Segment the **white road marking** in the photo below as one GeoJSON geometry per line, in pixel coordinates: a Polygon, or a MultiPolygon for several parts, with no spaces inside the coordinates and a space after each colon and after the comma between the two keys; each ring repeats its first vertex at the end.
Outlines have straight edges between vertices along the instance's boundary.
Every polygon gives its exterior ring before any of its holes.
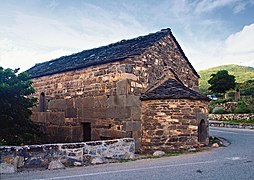
{"type": "Polygon", "coordinates": [[[235,157],[227,157],[229,158],[224,158],[226,159],[235,161],[238,160],[243,160],[248,158],[235,157]]]}
{"type": "Polygon", "coordinates": [[[103,172],[92,173],[76,175],[68,176],[62,176],[49,178],[45,178],[37,179],[38,180],[50,180],[63,179],[67,179],[81,177],[91,176],[98,175],[110,174],[126,172],[135,171],[145,170],[154,169],[164,168],[173,167],[185,166],[194,165],[205,164],[214,163],[218,161],[216,160],[212,160],[214,161],[205,161],[201,162],[187,163],[178,164],[170,165],[159,166],[147,167],[142,168],[128,169],[119,170],[103,172]]]}

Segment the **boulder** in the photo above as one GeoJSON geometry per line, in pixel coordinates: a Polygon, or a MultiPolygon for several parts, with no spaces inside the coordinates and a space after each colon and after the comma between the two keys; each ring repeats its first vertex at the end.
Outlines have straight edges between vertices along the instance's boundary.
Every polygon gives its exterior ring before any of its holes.
{"type": "Polygon", "coordinates": [[[25,163],[24,162],[24,157],[20,156],[16,156],[14,163],[15,161],[16,163],[18,168],[23,167],[25,163]]]}
{"type": "Polygon", "coordinates": [[[218,143],[214,143],[214,145],[213,143],[211,147],[216,148],[220,147],[219,146],[219,144],[218,143]]]}
{"type": "Polygon", "coordinates": [[[48,166],[49,171],[50,170],[63,169],[66,167],[59,161],[61,160],[55,160],[57,161],[53,160],[55,161],[51,161],[48,166]]]}
{"type": "Polygon", "coordinates": [[[75,166],[82,166],[82,163],[81,162],[77,162],[77,161],[72,164],[75,166]]]}
{"type": "Polygon", "coordinates": [[[195,148],[191,148],[187,150],[190,152],[196,152],[198,150],[195,148]]]}
{"type": "Polygon", "coordinates": [[[165,153],[164,151],[155,151],[153,154],[153,156],[160,157],[166,154],[165,153]]]}
{"type": "Polygon", "coordinates": [[[105,163],[105,160],[103,158],[96,156],[92,158],[91,163],[92,164],[101,164],[105,163]]]}

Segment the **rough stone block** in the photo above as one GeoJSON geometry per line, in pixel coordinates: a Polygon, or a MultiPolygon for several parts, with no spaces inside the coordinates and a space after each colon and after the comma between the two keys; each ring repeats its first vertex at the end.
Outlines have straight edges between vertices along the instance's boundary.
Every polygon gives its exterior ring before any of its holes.
{"type": "Polygon", "coordinates": [[[51,161],[48,166],[49,171],[50,170],[63,169],[66,167],[60,162],[62,161],[58,160],[56,161],[51,161]]]}
{"type": "Polygon", "coordinates": [[[66,110],[67,106],[66,104],[66,100],[64,99],[53,99],[55,100],[50,100],[52,101],[48,102],[48,109],[51,110],[55,110],[62,111],[66,110]]]}
{"type": "Polygon", "coordinates": [[[139,152],[141,145],[141,138],[136,138],[134,140],[135,148],[133,149],[136,149],[132,151],[135,152],[133,151],[138,152],[139,152]]]}
{"type": "Polygon", "coordinates": [[[109,98],[107,98],[107,101],[108,107],[116,107],[114,106],[121,107],[125,107],[126,105],[126,95],[118,95],[114,96],[109,96],[109,98]]]}
{"type": "Polygon", "coordinates": [[[107,109],[106,118],[113,118],[126,119],[131,117],[131,112],[130,108],[116,107],[111,107],[113,108],[109,108],[107,109]]]}
{"type": "Polygon", "coordinates": [[[47,112],[39,112],[37,113],[38,115],[38,121],[37,122],[43,123],[47,123],[46,118],[47,120],[46,116],[47,118],[47,112]]]}
{"type": "Polygon", "coordinates": [[[64,112],[47,112],[46,121],[46,123],[54,125],[62,125],[64,124],[64,120],[65,116],[64,112]]]}
{"type": "Polygon", "coordinates": [[[134,108],[136,107],[134,107],[132,107],[130,108],[131,112],[131,118],[129,119],[136,120],[140,120],[141,118],[141,108],[139,107],[134,108]]]}
{"type": "Polygon", "coordinates": [[[130,91],[130,84],[128,80],[120,80],[122,81],[118,81],[117,84],[117,88],[116,89],[117,95],[125,95],[129,93],[130,91]]]}
{"type": "Polygon", "coordinates": [[[111,137],[111,131],[113,130],[105,129],[100,129],[100,134],[99,132],[100,137],[111,137]]]}
{"type": "Polygon", "coordinates": [[[67,108],[65,114],[66,112],[65,117],[68,118],[77,118],[77,108],[67,108]]]}
{"type": "Polygon", "coordinates": [[[123,130],[126,131],[139,131],[141,128],[141,121],[128,121],[124,123],[123,130]]]}
{"type": "MultiPolygon", "coordinates": [[[[57,138],[58,138],[60,142],[71,142],[72,134],[72,128],[68,126],[62,126],[58,128],[58,133],[57,138]],[[69,136],[66,136],[67,135],[69,136]]],[[[54,137],[56,137],[55,135],[54,137]]]]}
{"type": "Polygon", "coordinates": [[[74,103],[74,107],[78,109],[82,109],[83,105],[83,102],[84,98],[82,98],[78,97],[78,98],[73,99],[74,103]]]}
{"type": "Polygon", "coordinates": [[[141,138],[141,130],[137,130],[139,131],[134,131],[132,132],[132,136],[134,139],[141,138]]]}
{"type": "Polygon", "coordinates": [[[94,97],[94,107],[97,108],[107,108],[108,105],[107,100],[108,99],[107,96],[97,96],[99,97],[94,97]]]}
{"type": "Polygon", "coordinates": [[[114,139],[123,138],[124,137],[124,133],[121,131],[116,130],[112,130],[111,133],[111,138],[114,139]]]}
{"type": "Polygon", "coordinates": [[[73,142],[82,141],[83,139],[82,134],[82,130],[81,126],[73,126],[72,129],[72,140],[73,142]]]}
{"type": "Polygon", "coordinates": [[[82,105],[83,109],[86,108],[93,108],[94,106],[94,97],[84,97],[86,98],[82,98],[82,103],[83,107],[82,105]]]}
{"type": "Polygon", "coordinates": [[[87,119],[92,119],[94,116],[94,109],[93,108],[83,107],[82,112],[82,116],[83,114],[82,118],[87,119]]]}
{"type": "Polygon", "coordinates": [[[126,98],[126,106],[131,107],[136,107],[140,108],[141,104],[141,101],[139,96],[129,95],[127,95],[126,98]]]}

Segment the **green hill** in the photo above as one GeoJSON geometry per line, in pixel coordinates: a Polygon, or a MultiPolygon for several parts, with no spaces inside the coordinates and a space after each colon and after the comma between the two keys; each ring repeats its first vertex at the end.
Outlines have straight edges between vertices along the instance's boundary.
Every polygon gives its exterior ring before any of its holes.
{"type": "Polygon", "coordinates": [[[207,82],[210,78],[210,75],[213,74],[217,73],[217,71],[223,70],[227,70],[229,73],[230,74],[235,76],[236,78],[236,82],[238,83],[242,83],[248,80],[254,80],[254,68],[252,67],[242,66],[231,64],[232,65],[227,65],[219,66],[211,68],[204,70],[199,71],[198,73],[200,76],[201,77],[199,81],[199,87],[202,93],[208,89],[209,85],[207,82]]]}

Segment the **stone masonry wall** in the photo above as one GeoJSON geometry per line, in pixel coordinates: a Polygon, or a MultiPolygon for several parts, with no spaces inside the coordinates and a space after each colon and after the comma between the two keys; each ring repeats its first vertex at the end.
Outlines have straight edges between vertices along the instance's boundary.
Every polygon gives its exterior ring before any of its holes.
{"type": "Polygon", "coordinates": [[[119,159],[127,159],[133,157],[135,150],[134,139],[130,138],[126,138],[122,139],[119,139],[103,141],[85,142],[76,143],[56,144],[33,145],[23,146],[0,146],[0,173],[9,173],[16,172],[20,168],[39,168],[43,167],[47,168],[50,162],[58,160],[66,166],[72,166],[76,164],[83,165],[88,165],[92,163],[94,158],[119,159]]]}
{"type": "Polygon", "coordinates": [[[198,86],[198,77],[193,72],[190,66],[177,48],[177,46],[172,37],[169,35],[146,50],[144,54],[128,58],[122,61],[99,65],[57,74],[50,75],[33,79],[33,86],[36,90],[35,97],[39,98],[42,91],[45,95],[46,103],[46,112],[39,112],[39,104],[33,111],[32,120],[44,126],[45,130],[51,135],[51,142],[71,142],[83,140],[83,134],[82,123],[91,123],[91,140],[110,139],[129,137],[135,138],[137,145],[140,144],[141,132],[141,102],[139,98],[141,94],[149,87],[174,75],[173,70],[180,80],[188,87],[196,90],[198,86]]]}
{"type": "Polygon", "coordinates": [[[142,138],[141,142],[142,146],[142,150],[147,151],[155,150],[159,149],[170,150],[187,149],[199,145],[198,140],[198,126],[201,120],[204,119],[208,128],[207,117],[207,102],[203,101],[196,100],[178,99],[171,99],[169,100],[152,100],[142,101],[142,138]]]}
{"type": "Polygon", "coordinates": [[[194,90],[198,91],[198,76],[194,73],[192,69],[178,49],[176,44],[171,36],[169,35],[146,50],[142,55],[127,59],[120,63],[126,64],[126,68],[127,72],[133,74],[132,78],[129,79],[131,86],[131,92],[138,95],[158,81],[161,81],[168,78],[172,76],[171,70],[173,70],[179,79],[188,87],[194,90]]]}
{"type": "Polygon", "coordinates": [[[134,137],[138,145],[141,136],[140,129],[141,125],[140,118],[140,106],[141,102],[138,97],[130,93],[130,84],[129,79],[133,78],[132,74],[127,73],[126,66],[127,65],[116,62],[73,71],[56,74],[33,79],[33,86],[36,90],[35,97],[39,98],[41,92],[45,93],[46,105],[47,112],[39,112],[39,104],[33,111],[32,120],[44,126],[44,129],[51,135],[53,142],[68,142],[83,141],[83,134],[82,123],[86,122],[91,123],[91,140],[110,139],[129,137],[134,137]]]}

